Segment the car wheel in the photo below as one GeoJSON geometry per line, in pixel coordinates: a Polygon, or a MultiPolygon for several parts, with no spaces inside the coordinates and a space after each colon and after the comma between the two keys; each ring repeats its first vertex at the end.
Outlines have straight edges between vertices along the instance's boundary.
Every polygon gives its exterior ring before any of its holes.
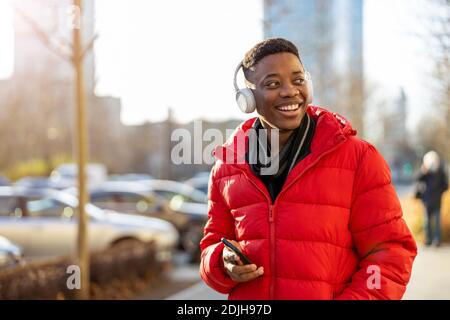
{"type": "Polygon", "coordinates": [[[120,238],[122,239],[115,240],[111,245],[111,247],[116,248],[124,246],[138,246],[143,244],[143,242],[138,239],[134,238],[120,238]]]}

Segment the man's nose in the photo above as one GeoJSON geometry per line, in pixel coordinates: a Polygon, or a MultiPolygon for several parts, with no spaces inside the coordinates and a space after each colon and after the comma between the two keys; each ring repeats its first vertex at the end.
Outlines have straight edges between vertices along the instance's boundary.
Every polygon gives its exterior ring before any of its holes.
{"type": "Polygon", "coordinates": [[[299,95],[299,89],[295,86],[291,84],[287,84],[282,87],[280,94],[281,97],[293,97],[299,95]]]}

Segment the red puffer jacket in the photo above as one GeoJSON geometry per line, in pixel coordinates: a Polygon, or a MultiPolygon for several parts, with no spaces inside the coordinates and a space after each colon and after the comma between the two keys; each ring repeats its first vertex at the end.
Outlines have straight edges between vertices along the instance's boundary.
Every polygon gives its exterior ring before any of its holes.
{"type": "Polygon", "coordinates": [[[297,164],[289,174],[281,192],[273,203],[263,183],[252,172],[238,143],[256,119],[250,119],[239,126],[225,145],[215,151],[215,155],[218,159],[212,171],[209,189],[208,219],[200,245],[202,252],[200,268],[201,277],[212,288],[222,293],[229,293],[229,299],[401,299],[410,277],[413,261],[417,253],[416,244],[402,217],[402,212],[398,198],[391,183],[390,170],[383,158],[372,145],[355,137],[356,133],[345,119],[322,108],[309,106],[307,111],[317,124],[309,155],[297,164]],[[238,241],[246,255],[258,266],[264,266],[264,275],[249,282],[237,283],[227,275],[223,266],[221,236],[238,241]]]}

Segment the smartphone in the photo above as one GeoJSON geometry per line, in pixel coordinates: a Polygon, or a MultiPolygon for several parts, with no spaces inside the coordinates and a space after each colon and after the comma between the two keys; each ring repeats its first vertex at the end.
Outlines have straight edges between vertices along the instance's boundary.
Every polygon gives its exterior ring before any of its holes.
{"type": "Polygon", "coordinates": [[[225,238],[222,238],[221,241],[223,243],[229,248],[237,254],[241,260],[245,265],[249,264],[253,264],[238,248],[225,238]]]}

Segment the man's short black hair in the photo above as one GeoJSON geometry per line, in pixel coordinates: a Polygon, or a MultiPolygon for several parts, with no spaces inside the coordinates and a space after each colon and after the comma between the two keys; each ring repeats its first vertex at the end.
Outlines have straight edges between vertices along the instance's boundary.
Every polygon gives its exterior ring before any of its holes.
{"type": "Polygon", "coordinates": [[[243,62],[243,69],[245,77],[248,79],[248,76],[250,76],[250,72],[254,70],[254,67],[260,60],[269,55],[279,53],[283,53],[285,52],[294,54],[301,61],[297,47],[290,41],[282,38],[270,38],[258,43],[246,53],[243,62]]]}

